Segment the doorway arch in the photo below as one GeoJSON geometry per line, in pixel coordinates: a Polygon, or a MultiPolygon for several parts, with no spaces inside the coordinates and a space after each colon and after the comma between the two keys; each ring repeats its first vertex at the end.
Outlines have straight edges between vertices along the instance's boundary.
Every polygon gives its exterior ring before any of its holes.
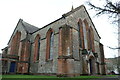
{"type": "Polygon", "coordinates": [[[90,56],[89,59],[89,71],[90,75],[96,74],[95,73],[95,60],[94,56],[90,56]]]}

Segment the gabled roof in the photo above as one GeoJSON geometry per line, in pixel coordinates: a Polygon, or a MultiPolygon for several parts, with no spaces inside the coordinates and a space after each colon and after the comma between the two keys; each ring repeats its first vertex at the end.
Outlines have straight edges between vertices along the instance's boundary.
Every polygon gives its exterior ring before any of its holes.
{"type": "Polygon", "coordinates": [[[84,5],[82,5],[78,7],[74,9],[73,9],[70,11],[62,15],[62,17],[48,24],[41,28],[38,28],[26,22],[21,19],[19,19],[19,21],[15,29],[14,30],[14,31],[8,43],[9,43],[18,25],[20,22],[22,24],[24,28],[27,33],[32,34],[50,25],[61,19],[66,17],[72,14],[77,11],[83,7],[85,10],[90,20],[91,21],[96,32],[99,37],[100,38],[101,38],[98,33],[92,21],[92,20],[89,15],[84,5]]]}
{"type": "Polygon", "coordinates": [[[10,41],[16,29],[19,24],[20,23],[21,23],[23,28],[24,28],[26,32],[30,34],[39,29],[39,28],[32,25],[26,22],[21,19],[20,18],[12,34],[12,36],[11,35],[9,42],[8,40],[8,45],[10,41]]]}

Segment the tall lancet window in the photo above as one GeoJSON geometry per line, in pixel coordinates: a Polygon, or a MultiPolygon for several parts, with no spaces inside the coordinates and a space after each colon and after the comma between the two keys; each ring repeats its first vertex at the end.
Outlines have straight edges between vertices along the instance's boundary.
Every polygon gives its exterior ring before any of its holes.
{"type": "Polygon", "coordinates": [[[53,59],[53,55],[54,45],[54,33],[52,29],[49,29],[48,33],[47,31],[47,36],[45,37],[47,37],[46,41],[47,39],[46,50],[46,60],[52,60],[53,59]]]}
{"type": "Polygon", "coordinates": [[[79,46],[84,49],[84,36],[83,27],[83,23],[81,19],[79,19],[78,24],[78,28],[79,40],[80,43],[79,46]]]}
{"type": "Polygon", "coordinates": [[[35,39],[34,48],[34,62],[38,60],[39,60],[40,48],[40,35],[38,34],[35,39]]]}
{"type": "Polygon", "coordinates": [[[52,60],[53,58],[53,52],[54,40],[54,33],[52,32],[50,36],[50,52],[49,59],[52,60]]]}
{"type": "Polygon", "coordinates": [[[40,36],[38,39],[38,47],[37,56],[37,60],[39,60],[40,48],[40,36]]]}

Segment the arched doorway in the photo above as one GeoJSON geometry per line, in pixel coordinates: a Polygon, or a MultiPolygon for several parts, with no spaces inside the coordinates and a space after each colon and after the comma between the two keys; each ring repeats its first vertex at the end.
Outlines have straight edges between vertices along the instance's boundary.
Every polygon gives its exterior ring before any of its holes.
{"type": "Polygon", "coordinates": [[[95,59],[92,55],[89,59],[89,67],[90,75],[93,75],[95,72],[95,59]]]}

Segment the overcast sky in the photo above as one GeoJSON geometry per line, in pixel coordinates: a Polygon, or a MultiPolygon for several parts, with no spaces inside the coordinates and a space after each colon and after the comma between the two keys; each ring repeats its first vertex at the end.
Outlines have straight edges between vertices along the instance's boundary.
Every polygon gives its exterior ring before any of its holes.
{"type": "MultiPolygon", "coordinates": [[[[104,50],[105,56],[106,58],[110,57],[114,57],[117,56],[117,50],[111,50],[106,46],[117,47],[117,29],[116,25],[114,25],[110,24],[110,21],[106,15],[104,15],[100,17],[94,17],[95,13],[96,12],[92,10],[88,10],[91,8],[85,4],[85,2],[87,0],[0,0],[0,49],[1,49],[7,46],[7,44],[16,26],[18,21],[20,18],[24,20],[24,21],[29,23],[35,26],[40,28],[59,18],[65,13],[70,11],[73,4],[74,9],[75,8],[83,4],[85,5],[89,14],[92,19],[93,23],[94,23],[96,28],[98,32],[101,37],[101,44],[102,42],[104,46],[104,50]]],[[[103,4],[105,2],[100,3],[96,1],[97,2],[93,2],[97,5],[103,4]]],[[[96,0],[91,0],[94,1],[96,0]]],[[[1,50],[0,52],[1,54],[1,50]]]]}

